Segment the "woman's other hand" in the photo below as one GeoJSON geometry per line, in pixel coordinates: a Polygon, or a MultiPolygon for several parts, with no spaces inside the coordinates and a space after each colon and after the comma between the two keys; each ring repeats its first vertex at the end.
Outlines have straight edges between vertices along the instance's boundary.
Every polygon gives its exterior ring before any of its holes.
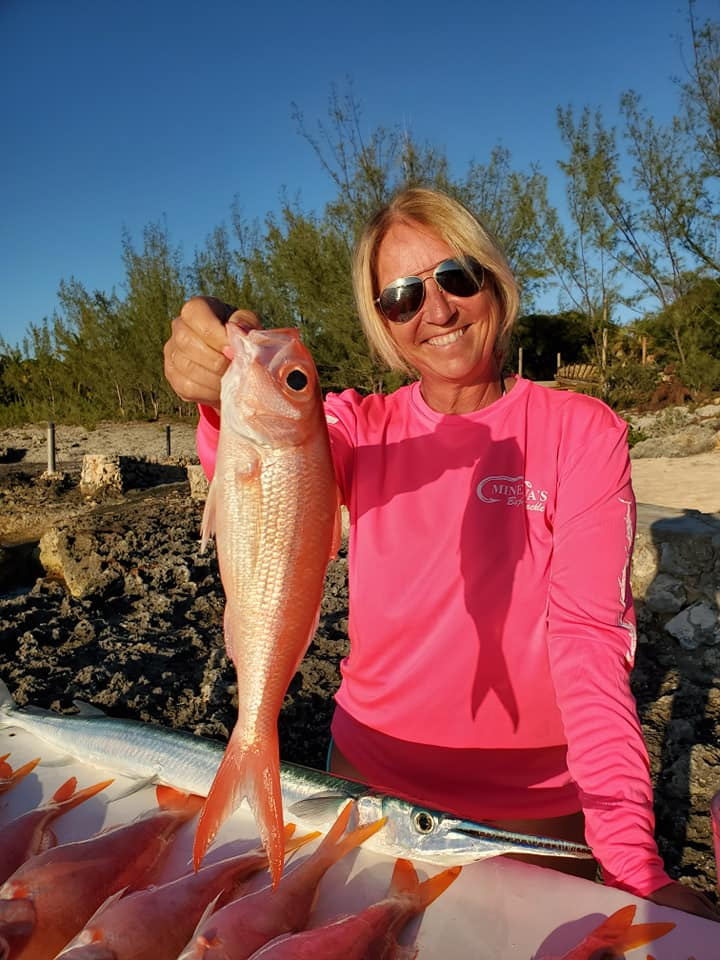
{"type": "Polygon", "coordinates": [[[720,914],[706,895],[678,882],[673,882],[660,888],[649,895],[647,899],[659,905],[669,907],[712,920],[720,923],[720,914]]]}
{"type": "Polygon", "coordinates": [[[248,330],[262,326],[255,312],[245,310],[237,310],[215,298],[198,296],[190,299],[183,306],[179,316],[172,321],[172,332],[164,348],[164,367],[166,378],[175,392],[184,401],[204,404],[219,410],[220,400],[220,382],[229,362],[223,351],[228,343],[225,323],[233,322],[248,330]]]}

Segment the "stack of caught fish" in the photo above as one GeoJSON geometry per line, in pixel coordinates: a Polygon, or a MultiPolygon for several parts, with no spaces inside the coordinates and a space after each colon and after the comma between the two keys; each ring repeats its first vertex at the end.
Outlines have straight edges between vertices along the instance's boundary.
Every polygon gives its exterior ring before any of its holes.
{"type": "MultiPolygon", "coordinates": [[[[461,867],[450,867],[421,883],[410,861],[397,858],[386,897],[361,911],[313,926],[313,910],[321,879],[342,857],[383,832],[385,819],[351,828],[355,804],[349,802],[313,852],[290,866],[276,888],[270,880],[267,855],[261,848],[224,858],[166,882],[158,882],[180,827],[195,815],[203,799],[168,788],[157,788],[158,806],[132,822],[85,839],[56,846],[52,823],[69,810],[105,789],[111,781],[103,781],[77,792],[75,778],[68,779],[47,802],[10,821],[0,831],[0,956],[5,960],[37,960],[61,957],[76,960],[233,960],[237,958],[379,960],[417,956],[412,948],[400,948],[398,938],[409,919],[421,912],[455,880],[461,867]],[[249,879],[264,871],[267,882],[248,888],[249,879]]],[[[586,960],[604,948],[612,957],[656,939],[672,929],[673,923],[633,924],[634,905],[616,912],[561,960],[586,960]]],[[[36,766],[33,762],[14,772],[5,758],[0,763],[0,791],[12,788],[36,766]]],[[[287,824],[283,852],[291,853],[318,837],[317,831],[296,837],[294,825],[287,824]]]]}

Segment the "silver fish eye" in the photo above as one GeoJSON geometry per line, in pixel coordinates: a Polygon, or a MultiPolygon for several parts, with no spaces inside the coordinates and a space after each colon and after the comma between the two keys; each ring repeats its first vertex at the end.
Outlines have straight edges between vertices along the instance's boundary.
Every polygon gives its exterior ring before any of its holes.
{"type": "Polygon", "coordinates": [[[308,376],[300,369],[297,368],[290,371],[285,378],[286,382],[290,388],[296,391],[301,391],[308,385],[308,376]]]}
{"type": "Polygon", "coordinates": [[[414,812],[413,821],[416,831],[421,834],[430,834],[435,828],[435,819],[431,814],[423,810],[414,812]]]}

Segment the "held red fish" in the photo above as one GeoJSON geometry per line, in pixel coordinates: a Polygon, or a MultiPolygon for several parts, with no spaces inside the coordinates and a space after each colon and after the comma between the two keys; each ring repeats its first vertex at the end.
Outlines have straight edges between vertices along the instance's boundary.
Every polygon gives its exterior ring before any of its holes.
{"type": "Polygon", "coordinates": [[[51,960],[82,927],[99,906],[114,892],[141,883],[151,882],[150,873],[164,858],[179,827],[197,813],[202,798],[179,794],[170,788],[162,787],[155,792],[163,809],[150,812],[131,823],[102,833],[87,840],[63,844],[30,858],[0,887],[0,958],[15,960],[51,960]]]}
{"type": "Polygon", "coordinates": [[[404,859],[397,859],[387,897],[358,913],[300,933],[278,937],[252,955],[251,960],[363,960],[392,960],[400,955],[397,937],[407,922],[426,908],[455,880],[461,871],[461,867],[451,867],[421,883],[412,864],[404,859]]]}
{"type": "Polygon", "coordinates": [[[49,801],[13,820],[0,829],[0,883],[2,883],[30,857],[56,845],[56,838],[50,824],[61,815],[87,800],[111,784],[113,779],[106,780],[77,792],[77,778],[71,777],[59,787],[49,801]]]}
{"type": "Polygon", "coordinates": [[[671,922],[655,922],[639,924],[632,924],[637,907],[631,904],[618,910],[600,924],[568,952],[559,957],[545,956],[537,960],[589,960],[601,952],[608,957],[622,957],[626,951],[652,942],[669,933],[676,925],[671,922]]]}
{"type": "Polygon", "coordinates": [[[221,403],[222,416],[216,464],[203,519],[203,545],[214,532],[226,602],[224,624],[226,650],[236,666],[238,686],[238,718],[199,819],[192,855],[196,869],[224,820],[247,798],[268,856],[274,886],[282,874],[284,853],[277,720],[286,690],[316,630],[327,562],[338,545],[340,529],[336,487],[319,383],[313,360],[295,330],[252,330],[247,334],[231,323],[227,327],[233,359],[222,380],[221,403]]]}

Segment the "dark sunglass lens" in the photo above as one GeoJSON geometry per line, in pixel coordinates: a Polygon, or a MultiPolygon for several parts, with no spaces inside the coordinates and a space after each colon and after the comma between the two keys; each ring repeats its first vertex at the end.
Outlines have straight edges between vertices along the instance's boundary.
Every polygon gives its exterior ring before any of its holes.
{"type": "Polygon", "coordinates": [[[481,288],[483,272],[479,263],[471,258],[468,264],[472,272],[468,273],[457,261],[448,261],[446,265],[441,265],[436,272],[437,280],[444,290],[452,295],[463,297],[468,297],[473,295],[481,288]]]}
{"type": "Polygon", "coordinates": [[[380,295],[379,302],[382,312],[389,321],[401,323],[406,322],[412,318],[421,306],[423,298],[423,283],[417,279],[412,281],[388,286],[380,295]]]}

